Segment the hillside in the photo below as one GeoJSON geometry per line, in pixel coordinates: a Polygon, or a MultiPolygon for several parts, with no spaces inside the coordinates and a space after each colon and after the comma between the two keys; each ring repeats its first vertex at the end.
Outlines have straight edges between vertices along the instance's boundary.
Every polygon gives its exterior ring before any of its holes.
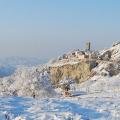
{"type": "Polygon", "coordinates": [[[58,86],[60,81],[66,78],[74,80],[77,83],[81,83],[93,78],[96,76],[106,77],[110,77],[118,75],[120,72],[120,63],[119,65],[120,57],[119,53],[120,51],[120,43],[115,43],[111,48],[97,52],[92,51],[92,52],[81,51],[79,50],[70,52],[61,56],[42,66],[40,65],[33,67],[20,67],[16,70],[14,72],[11,76],[5,77],[0,79],[0,91],[1,95],[5,95],[26,96],[33,96],[33,92],[37,97],[44,96],[53,96],[53,93],[55,93],[53,89],[53,85],[58,86]],[[48,86],[51,86],[51,92],[48,91],[50,91],[48,86]],[[44,89],[41,87],[44,86],[44,89]],[[46,94],[43,93],[46,91],[46,94]],[[108,59],[110,60],[105,60],[108,59]]]}
{"type": "Polygon", "coordinates": [[[5,120],[18,120],[19,114],[23,120],[59,120],[57,119],[64,120],[119,120],[120,118],[120,58],[120,43],[115,43],[112,47],[102,51],[94,52],[92,51],[88,58],[88,53],[83,52],[81,57],[81,52],[79,57],[74,54],[71,57],[71,53],[58,57],[60,58],[55,59],[44,65],[40,65],[32,67],[19,67],[11,76],[5,77],[0,79],[0,102],[1,106],[0,111],[0,119],[5,120]],[[64,90],[58,84],[66,82],[67,81],[78,81],[76,82],[71,82],[70,87],[71,97],[64,97],[64,90]],[[5,119],[6,115],[9,119],[5,119]]]}
{"type": "Polygon", "coordinates": [[[58,84],[60,80],[64,79],[65,78],[70,78],[74,80],[78,83],[80,83],[86,80],[90,75],[92,67],[92,63],[84,62],[78,62],[80,63],[72,64],[66,64],[62,66],[52,66],[50,67],[51,79],[52,80],[54,84],[58,84]]]}
{"type": "Polygon", "coordinates": [[[95,75],[95,74],[105,76],[112,76],[116,75],[120,73],[120,42],[113,44],[114,45],[110,48],[96,52],[97,51],[87,51],[89,52],[77,50],[70,52],[58,57],[57,59],[50,60],[49,64],[50,68],[50,71],[52,75],[52,80],[56,83],[58,83],[60,79],[64,79],[65,77],[73,79],[80,83],[95,75]]]}

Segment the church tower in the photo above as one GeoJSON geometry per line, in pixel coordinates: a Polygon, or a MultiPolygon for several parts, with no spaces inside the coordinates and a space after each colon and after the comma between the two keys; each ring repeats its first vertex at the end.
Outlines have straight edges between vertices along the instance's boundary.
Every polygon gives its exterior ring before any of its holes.
{"type": "Polygon", "coordinates": [[[91,49],[91,44],[92,43],[88,42],[86,44],[86,51],[90,51],[91,49]]]}

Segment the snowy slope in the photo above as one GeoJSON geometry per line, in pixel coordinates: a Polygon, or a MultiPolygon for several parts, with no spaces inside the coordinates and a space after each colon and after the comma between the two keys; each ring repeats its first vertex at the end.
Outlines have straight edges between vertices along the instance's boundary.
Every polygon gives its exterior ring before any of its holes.
{"type": "Polygon", "coordinates": [[[120,73],[119,75],[111,77],[107,76],[106,77],[102,76],[95,76],[93,77],[89,80],[79,85],[75,84],[75,88],[71,93],[75,96],[73,97],[61,97],[57,96],[53,98],[40,98],[36,99],[19,97],[1,97],[0,100],[0,106],[1,104],[0,111],[0,119],[5,120],[4,118],[6,113],[7,113],[7,115],[11,117],[11,120],[20,115],[21,117],[26,118],[26,120],[77,120],[119,120],[120,118],[120,73]]]}
{"type": "MultiPolygon", "coordinates": [[[[79,86],[75,86],[76,90],[72,92],[75,93],[80,94],[78,95],[73,97],[63,98],[65,97],[55,98],[48,98],[38,99],[14,97],[1,97],[0,100],[0,120],[6,120],[5,118],[6,112],[11,119],[9,120],[12,120],[18,116],[20,115],[21,117],[26,118],[26,120],[76,120],[119,120],[120,118],[120,92],[118,88],[119,86],[118,87],[119,79],[118,81],[119,76],[116,77],[109,80],[109,77],[107,81],[110,85],[106,87],[106,78],[102,79],[103,80],[99,79],[97,82],[95,81],[90,80],[83,84],[79,86]],[[105,85],[102,88],[101,90],[101,85],[105,85]],[[112,80],[116,80],[113,84],[112,80]],[[104,80],[104,84],[100,84],[103,82],[104,80]],[[88,89],[88,85],[90,86],[88,89]]],[[[98,79],[98,77],[97,76],[94,80],[98,79]]]]}
{"type": "Polygon", "coordinates": [[[99,51],[99,54],[102,55],[107,52],[109,51],[111,54],[111,60],[116,61],[120,61],[120,42],[117,42],[113,44],[111,48],[110,46],[110,48],[99,51]]]}
{"type": "Polygon", "coordinates": [[[9,120],[13,120],[16,117],[20,115],[22,117],[26,118],[26,120],[70,120],[119,120],[120,118],[120,96],[106,97],[104,96],[107,94],[102,94],[102,95],[95,93],[97,94],[86,94],[76,97],[70,98],[66,98],[42,99],[38,99],[24,98],[13,97],[7,98],[0,98],[0,106],[1,104],[0,111],[0,119],[2,120],[6,120],[5,118],[5,114],[8,113],[6,114],[12,118],[9,120]]]}

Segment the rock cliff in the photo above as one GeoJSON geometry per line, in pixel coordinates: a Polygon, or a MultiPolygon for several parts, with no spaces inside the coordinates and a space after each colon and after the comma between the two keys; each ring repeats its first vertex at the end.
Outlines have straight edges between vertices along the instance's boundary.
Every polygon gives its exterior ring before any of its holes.
{"type": "Polygon", "coordinates": [[[88,61],[90,62],[85,61],[81,61],[75,64],[67,64],[60,66],[52,66],[50,67],[51,79],[55,85],[56,84],[60,82],[59,81],[65,78],[65,77],[68,78],[74,79],[77,83],[80,83],[84,81],[89,78],[89,77],[91,74],[92,67],[93,69],[96,65],[96,61],[88,61]]]}

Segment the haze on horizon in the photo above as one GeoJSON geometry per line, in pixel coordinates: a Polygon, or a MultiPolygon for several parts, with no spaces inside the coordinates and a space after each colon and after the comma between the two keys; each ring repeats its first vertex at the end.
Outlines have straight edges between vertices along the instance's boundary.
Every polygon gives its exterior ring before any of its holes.
{"type": "Polygon", "coordinates": [[[84,49],[85,44],[88,40],[92,42],[93,49],[101,49],[105,47],[109,47],[115,41],[120,40],[120,0],[98,0],[100,1],[94,0],[37,0],[1,0],[0,3],[0,57],[15,56],[37,57],[42,58],[50,58],[58,55],[73,49],[84,49]]]}

